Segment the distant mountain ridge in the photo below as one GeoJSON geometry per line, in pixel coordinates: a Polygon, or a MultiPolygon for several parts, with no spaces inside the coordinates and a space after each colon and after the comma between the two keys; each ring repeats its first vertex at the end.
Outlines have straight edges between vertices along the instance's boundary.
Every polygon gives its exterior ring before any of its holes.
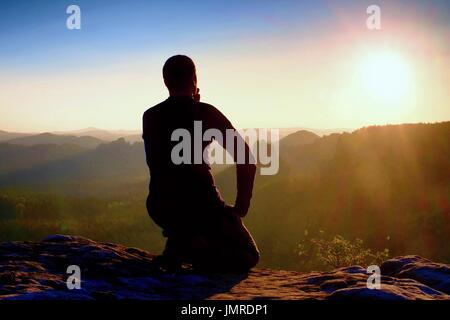
{"type": "Polygon", "coordinates": [[[112,179],[116,181],[128,181],[132,179],[141,177],[146,179],[146,169],[144,149],[142,143],[130,144],[122,138],[109,143],[101,144],[96,149],[86,149],[81,152],[74,153],[72,157],[62,157],[58,160],[50,162],[45,162],[29,168],[8,173],[3,175],[0,180],[0,185],[6,186],[36,185],[34,186],[52,185],[64,183],[88,183],[94,181],[109,181],[112,179]]]}
{"type": "MultiPolygon", "coordinates": [[[[9,132],[0,130],[0,142],[11,142],[9,143],[28,145],[54,143],[61,144],[65,143],[63,138],[59,138],[54,136],[68,136],[82,138],[90,137],[95,138],[104,142],[111,142],[121,138],[123,138],[127,141],[133,143],[142,141],[142,134],[141,130],[110,130],[100,129],[93,127],[77,130],[59,131],[32,133],[21,133],[9,132]],[[22,140],[17,138],[23,138],[25,137],[29,137],[31,138],[22,140]]],[[[308,131],[320,136],[336,133],[349,132],[353,129],[338,128],[336,129],[311,129],[299,127],[297,128],[272,128],[279,130],[279,139],[282,139],[298,131],[308,131]]],[[[76,142],[86,147],[86,143],[91,143],[91,148],[96,146],[95,142],[84,142],[81,140],[76,142]]]]}
{"type": "Polygon", "coordinates": [[[91,136],[80,136],[80,137],[68,135],[58,135],[50,133],[42,133],[40,134],[20,137],[5,141],[8,142],[7,143],[26,146],[30,146],[44,144],[56,144],[60,145],[67,144],[74,144],[86,148],[94,148],[101,144],[105,142],[105,141],[99,139],[91,136]]]}
{"type": "Polygon", "coordinates": [[[320,136],[312,132],[305,130],[299,130],[283,138],[280,142],[283,148],[284,147],[298,147],[303,145],[312,143],[318,139],[320,138],[320,136]]]}
{"type": "Polygon", "coordinates": [[[135,142],[137,141],[135,137],[137,136],[140,138],[141,134],[140,130],[108,130],[100,129],[93,127],[83,129],[79,130],[67,131],[56,131],[51,133],[61,135],[71,135],[79,137],[84,136],[89,136],[94,137],[101,140],[110,142],[116,140],[120,138],[126,138],[124,139],[131,142],[135,142]],[[129,137],[135,141],[131,141],[127,138],[129,137]]]}
{"type": "MultiPolygon", "coordinates": [[[[427,124],[410,124],[366,127],[350,133],[333,134],[319,138],[310,143],[298,146],[280,143],[280,171],[274,176],[256,176],[253,192],[252,203],[247,221],[267,254],[261,259],[268,265],[276,266],[281,261],[291,261],[292,252],[298,250],[298,241],[303,238],[328,236],[338,234],[350,239],[361,238],[369,247],[380,249],[387,248],[395,254],[405,253],[405,248],[413,248],[413,252],[431,258],[439,257],[450,261],[450,251],[448,246],[442,246],[442,239],[448,240],[448,227],[450,220],[450,122],[427,124]],[[262,221],[271,221],[270,227],[261,227],[262,221]],[[276,247],[271,239],[277,239],[276,247]],[[303,237],[304,231],[309,237],[303,237]]],[[[218,173],[216,180],[222,195],[228,203],[233,203],[236,190],[235,170],[231,168],[218,173]]],[[[303,260],[305,270],[312,268],[308,264],[313,258],[303,260]]],[[[299,265],[293,262],[291,267],[295,269],[299,265]]]]}
{"type": "Polygon", "coordinates": [[[43,144],[31,146],[16,145],[8,143],[0,143],[0,175],[22,170],[28,169],[56,161],[70,158],[87,150],[87,149],[74,144],[56,145],[58,144],[43,144]]]}
{"type": "MultiPolygon", "coordinates": [[[[53,147],[39,144],[32,146],[15,145],[9,142],[5,144],[0,144],[0,150],[9,150],[0,160],[0,175],[1,179],[0,186],[40,185],[65,183],[84,182],[89,180],[96,181],[115,179],[122,182],[139,178],[143,180],[148,177],[148,169],[145,162],[145,156],[143,142],[132,143],[123,138],[110,142],[99,143],[96,147],[92,148],[95,142],[101,141],[94,138],[93,143],[83,147],[81,142],[84,137],[62,136],[51,134],[41,134],[41,135],[22,138],[16,140],[23,144],[27,143],[31,144],[39,141],[57,141],[65,144],[53,147]],[[37,156],[41,161],[31,161],[37,157],[29,157],[36,149],[50,156],[45,157],[37,156]],[[17,161],[12,162],[8,161],[8,157],[12,157],[17,156],[17,161]],[[14,166],[13,163],[25,163],[21,166],[14,166]],[[20,159],[21,154],[26,159],[20,159]],[[5,168],[1,172],[2,164],[5,168]],[[69,149],[73,153],[68,153],[69,149]]],[[[284,146],[284,140],[291,147],[310,143],[320,137],[313,133],[303,130],[281,140],[281,145],[284,146]]],[[[212,164],[213,173],[217,174],[229,166],[212,164]]]]}
{"type": "MultiPolygon", "coordinates": [[[[303,239],[341,235],[347,239],[363,239],[368,248],[379,250],[387,248],[396,256],[413,252],[428,258],[450,261],[450,252],[448,246],[443,246],[441,241],[449,241],[448,228],[450,221],[450,121],[430,124],[410,124],[366,127],[350,133],[335,134],[319,137],[309,132],[297,132],[280,140],[280,171],[274,176],[256,176],[251,206],[246,221],[266,254],[262,258],[262,263],[267,265],[311,270],[311,257],[300,263],[298,257],[292,258],[298,250],[299,241],[303,239]]],[[[144,204],[148,188],[149,171],[146,165],[143,142],[132,144],[122,139],[110,143],[102,144],[94,149],[88,149],[63,158],[49,160],[5,173],[0,173],[0,187],[19,191],[23,189],[44,192],[48,189],[57,193],[74,195],[101,196],[108,192],[122,197],[124,193],[139,199],[139,203],[144,204]]],[[[233,166],[215,174],[215,179],[221,193],[227,203],[234,203],[236,191],[236,172],[233,166]]],[[[19,162],[19,158],[0,158],[3,163],[19,162]]],[[[32,154],[38,160],[40,155],[32,154]]]]}
{"type": "MultiPolygon", "coordinates": [[[[50,181],[54,179],[61,181],[67,176],[89,178],[90,174],[94,177],[101,179],[103,174],[107,177],[119,177],[120,172],[125,178],[128,172],[135,176],[148,177],[148,171],[145,161],[145,155],[142,141],[132,144],[123,138],[109,143],[92,137],[59,136],[49,133],[14,139],[15,142],[24,146],[13,152],[14,146],[5,147],[0,144],[2,148],[11,153],[4,153],[0,160],[0,175],[3,162],[3,173],[8,170],[8,179],[2,181],[14,181],[19,185],[24,181],[32,182],[35,175],[48,177],[39,181],[50,181]],[[34,163],[39,166],[34,168],[27,165],[27,172],[12,172],[5,167],[13,168],[14,166],[5,166],[6,162],[13,162],[33,164],[34,161],[19,159],[21,151],[25,158],[33,154],[32,148],[28,154],[25,151],[28,146],[40,141],[48,143],[53,140],[53,143],[76,145],[80,148],[34,148],[35,151],[52,154],[48,157],[42,154],[30,157],[42,159],[34,163]],[[51,165],[45,163],[52,160],[51,165]],[[107,172],[114,168],[114,172],[107,172]],[[80,161],[86,164],[81,166],[80,161]],[[61,151],[61,155],[56,154],[61,151]],[[60,172],[57,176],[56,171],[60,172]]],[[[322,137],[312,132],[301,130],[286,136],[280,140],[281,174],[289,167],[290,172],[304,172],[310,174],[320,169],[324,162],[330,161],[336,156],[337,148],[344,143],[361,140],[361,137],[379,135],[378,132],[384,132],[386,143],[395,144],[397,139],[392,138],[418,128],[423,131],[447,126],[450,122],[425,125],[421,124],[383,126],[363,128],[352,133],[334,134],[322,137]]],[[[228,168],[229,173],[221,173],[216,179],[232,188],[234,184],[233,168],[228,168]]],[[[358,154],[357,148],[351,153],[358,154]]],[[[223,192],[227,195],[228,186],[223,192]]]]}
{"type": "Polygon", "coordinates": [[[32,135],[31,133],[23,133],[9,132],[0,130],[0,142],[1,142],[17,138],[32,135]]]}

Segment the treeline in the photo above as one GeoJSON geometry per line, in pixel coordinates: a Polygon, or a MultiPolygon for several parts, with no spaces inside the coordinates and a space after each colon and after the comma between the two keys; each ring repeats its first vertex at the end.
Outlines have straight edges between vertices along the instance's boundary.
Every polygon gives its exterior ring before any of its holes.
{"type": "Polygon", "coordinates": [[[99,241],[120,243],[130,246],[145,248],[158,254],[163,247],[163,239],[160,231],[151,221],[146,211],[144,199],[126,196],[110,198],[88,197],[78,197],[59,194],[55,194],[28,192],[16,192],[11,191],[0,194],[0,241],[29,240],[38,241],[43,239],[46,235],[59,233],[66,234],[81,235],[99,241]]]}
{"type": "MultiPolygon", "coordinates": [[[[299,268],[300,261],[293,258],[299,244],[307,238],[333,238],[336,234],[353,241],[357,238],[364,240],[365,245],[374,250],[390,249],[391,255],[418,254],[436,260],[450,262],[450,247],[446,245],[450,240],[450,122],[441,123],[367,127],[351,133],[335,134],[318,139],[312,143],[294,148],[282,147],[280,151],[281,158],[280,171],[277,176],[259,176],[256,181],[251,210],[246,220],[265,253],[262,258],[263,263],[272,266],[299,268]]],[[[218,176],[217,181],[222,187],[224,196],[232,202],[234,194],[234,170],[229,170],[218,176]]],[[[308,264],[305,268],[315,267],[308,264]]]]}
{"type": "MultiPolygon", "coordinates": [[[[305,251],[314,252],[308,246],[319,243],[326,248],[336,243],[345,248],[371,249],[372,253],[383,252],[387,247],[390,255],[417,254],[439,261],[450,262],[450,188],[450,122],[440,123],[369,127],[350,133],[334,134],[320,138],[304,137],[305,133],[289,137],[288,143],[281,143],[280,173],[274,176],[257,176],[251,209],[245,221],[254,235],[262,252],[261,266],[303,270],[319,269],[324,267],[314,255],[299,254],[305,251]]],[[[160,230],[152,223],[145,209],[148,172],[142,172],[143,156],[142,144],[130,144],[121,141],[90,151],[89,156],[63,161],[54,170],[48,165],[54,184],[51,192],[36,193],[43,188],[29,188],[27,193],[21,183],[0,192],[0,240],[39,240],[48,234],[57,233],[79,234],[101,241],[110,241],[145,248],[157,253],[164,246],[160,230]],[[84,182],[77,185],[76,177],[81,171],[84,182]],[[124,180],[128,173],[136,180],[124,180]],[[59,180],[62,175],[71,181],[59,180]],[[130,155],[136,160],[129,161],[130,155]]],[[[235,195],[235,168],[229,168],[217,174],[216,180],[225,199],[232,203],[235,195]]],[[[36,168],[34,178],[41,176],[36,168]]]]}

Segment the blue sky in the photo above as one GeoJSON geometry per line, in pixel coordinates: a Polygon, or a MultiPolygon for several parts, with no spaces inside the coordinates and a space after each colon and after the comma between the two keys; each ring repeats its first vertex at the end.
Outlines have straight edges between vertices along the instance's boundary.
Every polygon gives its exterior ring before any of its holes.
{"type": "MultiPolygon", "coordinates": [[[[373,124],[449,120],[447,73],[450,50],[450,2],[442,0],[391,0],[387,1],[359,0],[321,0],[315,1],[281,0],[175,1],[113,0],[52,1],[45,0],[1,0],[0,6],[0,130],[34,131],[75,129],[92,126],[114,129],[139,129],[140,115],[147,107],[168,95],[161,81],[161,66],[170,55],[181,53],[191,55],[197,63],[203,96],[209,102],[217,105],[240,127],[260,126],[333,128],[338,127],[356,127],[373,124]],[[412,86],[401,99],[401,106],[362,96],[355,76],[366,46],[383,55],[386,49],[400,56],[409,67],[412,85],[422,85],[419,96],[412,86]],[[366,9],[369,4],[381,5],[383,27],[380,32],[369,32],[365,26],[366,9]],[[66,29],[66,8],[71,4],[80,5],[82,30],[66,29]],[[436,104],[434,109],[426,108],[430,101],[436,104]],[[110,111],[111,117],[100,117],[110,111]]],[[[382,74],[379,82],[384,82],[390,75],[382,74]]]]}
{"type": "Polygon", "coordinates": [[[106,59],[139,53],[148,53],[169,48],[173,50],[189,48],[200,44],[212,47],[225,43],[233,44],[233,40],[246,35],[257,36],[289,33],[292,29],[303,30],[312,33],[321,30],[327,25],[331,30],[336,18],[334,7],[349,11],[365,7],[369,4],[395,4],[401,7],[433,8],[433,20],[426,23],[447,26],[450,16],[450,1],[414,1],[410,0],[394,1],[320,1],[282,0],[278,1],[258,0],[199,1],[187,1],[111,0],[59,1],[41,0],[1,0],[0,5],[0,66],[12,68],[36,68],[87,63],[98,57],[106,59]],[[82,11],[82,31],[68,31],[65,26],[67,15],[65,11],[69,4],[78,4],[82,11]]]}
{"type": "Polygon", "coordinates": [[[142,0],[126,1],[36,1],[8,1],[0,1],[0,44],[2,49],[0,53],[2,67],[37,68],[67,64],[89,63],[94,58],[106,59],[145,52],[151,53],[158,50],[184,48],[199,44],[209,46],[230,42],[244,35],[261,36],[272,33],[284,33],[289,27],[320,22],[329,14],[326,5],[303,4],[298,1],[200,1],[146,1],[142,0]],[[76,4],[80,6],[82,15],[82,30],[68,31],[65,26],[67,15],[65,11],[69,4],[76,4]]]}

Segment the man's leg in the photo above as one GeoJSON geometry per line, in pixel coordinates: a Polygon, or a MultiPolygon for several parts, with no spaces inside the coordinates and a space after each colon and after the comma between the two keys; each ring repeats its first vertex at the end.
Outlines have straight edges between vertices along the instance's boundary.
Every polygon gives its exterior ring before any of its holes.
{"type": "Polygon", "coordinates": [[[241,218],[232,213],[228,208],[224,208],[223,212],[219,212],[210,226],[205,227],[206,231],[205,235],[208,245],[207,250],[203,252],[196,262],[196,266],[201,269],[219,272],[247,272],[258,263],[260,254],[256,244],[250,233],[243,223],[241,218]]]}
{"type": "Polygon", "coordinates": [[[182,263],[192,264],[201,257],[206,255],[208,250],[209,244],[205,236],[200,234],[199,231],[185,225],[187,230],[180,230],[173,232],[163,231],[163,235],[167,238],[165,247],[162,254],[159,259],[163,263],[162,268],[169,271],[175,271],[181,268],[182,263]]]}
{"type": "Polygon", "coordinates": [[[227,207],[211,213],[200,222],[189,226],[185,224],[183,229],[171,232],[167,231],[164,233],[167,238],[166,246],[162,255],[168,264],[172,264],[174,268],[183,262],[193,264],[196,269],[214,272],[247,272],[258,263],[260,254],[256,244],[250,233],[243,223],[241,218],[231,212],[230,208],[227,207]]]}

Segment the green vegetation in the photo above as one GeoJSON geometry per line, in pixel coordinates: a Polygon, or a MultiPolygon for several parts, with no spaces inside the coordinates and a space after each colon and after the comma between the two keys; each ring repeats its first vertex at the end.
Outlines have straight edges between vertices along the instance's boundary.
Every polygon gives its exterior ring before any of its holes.
{"type": "MultiPolygon", "coordinates": [[[[292,148],[288,146],[280,149],[281,161],[279,174],[275,176],[257,176],[252,206],[246,221],[264,252],[261,264],[281,268],[302,269],[321,268],[319,262],[300,266],[296,255],[298,245],[303,239],[303,230],[309,230],[312,238],[320,238],[319,230],[330,236],[340,235],[346,239],[363,239],[366,247],[376,252],[389,248],[391,256],[407,254],[417,254],[437,261],[450,262],[450,247],[446,244],[450,239],[450,121],[445,123],[386,126],[363,128],[352,133],[334,134],[316,140],[312,143],[292,148]],[[386,243],[388,235],[390,240],[386,243]]],[[[233,200],[235,189],[234,170],[228,170],[216,177],[225,198],[229,201],[233,200]]]]}
{"type": "Polygon", "coordinates": [[[164,245],[161,233],[148,216],[144,199],[130,197],[126,198],[72,197],[64,195],[40,193],[27,193],[7,192],[0,195],[0,211],[2,215],[0,221],[0,241],[21,240],[40,240],[50,234],[58,233],[80,235],[99,241],[121,243],[127,245],[145,248],[158,253],[164,245]]]}
{"type": "Polygon", "coordinates": [[[298,246],[298,254],[301,265],[317,265],[321,263],[326,268],[331,268],[331,269],[355,265],[358,265],[366,267],[374,264],[379,265],[385,260],[389,258],[389,249],[386,248],[382,251],[372,253],[372,249],[364,248],[363,242],[365,241],[356,238],[354,242],[347,240],[338,234],[331,239],[320,238],[318,239],[314,238],[307,241],[302,241],[298,246]]]}
{"type": "MultiPolygon", "coordinates": [[[[450,122],[445,123],[371,127],[358,130],[350,134],[335,134],[320,138],[312,137],[304,138],[302,133],[290,137],[280,148],[280,173],[274,176],[257,176],[251,209],[244,221],[254,236],[262,252],[261,266],[276,268],[303,270],[321,269],[352,264],[366,265],[383,259],[388,255],[418,254],[436,261],[450,262],[450,231],[450,122]]],[[[0,175],[0,240],[39,240],[49,234],[58,233],[77,234],[101,241],[110,241],[160,252],[164,243],[160,230],[151,222],[145,207],[148,173],[143,156],[142,143],[129,144],[122,139],[69,157],[66,149],[61,155],[53,154],[49,163],[0,175]]],[[[225,168],[215,177],[225,199],[230,203],[234,202],[235,186],[235,168],[225,168]]],[[[0,168],[13,165],[2,163],[6,158],[0,156],[0,168]]],[[[13,161],[22,162],[18,154],[13,161]]]]}

